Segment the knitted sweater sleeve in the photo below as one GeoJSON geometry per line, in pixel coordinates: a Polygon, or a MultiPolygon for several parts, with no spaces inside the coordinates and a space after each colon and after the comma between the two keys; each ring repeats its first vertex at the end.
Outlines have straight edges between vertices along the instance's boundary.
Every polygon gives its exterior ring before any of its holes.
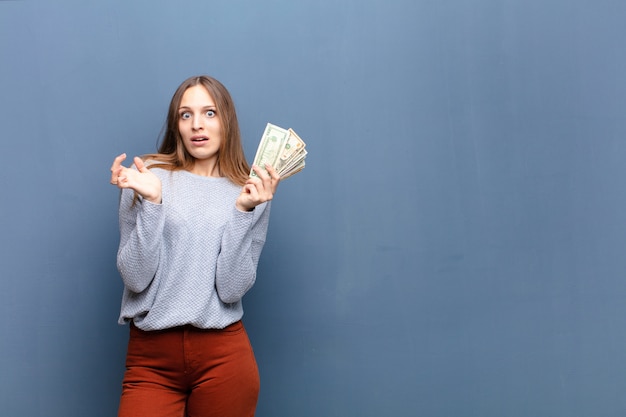
{"type": "Polygon", "coordinates": [[[233,207],[232,221],[227,223],[222,237],[221,250],[217,260],[216,277],[216,289],[221,300],[225,303],[237,303],[256,281],[256,273],[260,255],[265,242],[269,221],[270,203],[265,203],[258,206],[250,213],[244,213],[233,207]]]}
{"type": "Polygon", "coordinates": [[[139,293],[148,288],[156,273],[159,262],[160,251],[164,225],[164,214],[162,205],[152,203],[139,197],[133,205],[134,191],[126,189],[121,192],[119,209],[120,243],[117,255],[117,266],[126,288],[135,293],[139,293]]]}

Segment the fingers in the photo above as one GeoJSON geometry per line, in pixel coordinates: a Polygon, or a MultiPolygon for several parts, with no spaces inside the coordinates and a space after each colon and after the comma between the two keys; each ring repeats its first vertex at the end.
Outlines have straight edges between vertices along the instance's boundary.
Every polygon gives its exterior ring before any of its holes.
{"type": "Polygon", "coordinates": [[[252,184],[247,184],[243,186],[243,191],[247,196],[250,201],[255,201],[259,200],[259,195],[256,187],[252,184]]]}
{"type": "Polygon", "coordinates": [[[266,169],[270,176],[272,180],[276,181],[278,183],[280,180],[280,176],[272,166],[268,164],[265,165],[266,169]]]}
{"type": "Polygon", "coordinates": [[[111,168],[111,171],[120,167],[122,162],[126,159],[126,154],[124,153],[122,153],[115,158],[113,164],[111,168]]]}
{"type": "Polygon", "coordinates": [[[110,179],[111,184],[116,185],[117,185],[118,181],[118,178],[123,168],[122,163],[126,158],[126,154],[124,153],[115,158],[112,166],[111,167],[111,181],[110,179]]]}
{"type": "Polygon", "coordinates": [[[272,166],[268,164],[265,165],[267,174],[263,178],[263,185],[267,198],[267,200],[271,200],[273,197],[273,195],[276,191],[278,184],[280,181],[280,176],[272,166]]]}
{"type": "MultiPolygon", "coordinates": [[[[111,167],[111,178],[110,183],[124,189],[123,184],[127,182],[127,176],[123,173],[128,169],[121,164],[126,159],[127,155],[124,153],[115,158],[112,166],[111,167]]],[[[142,172],[146,172],[147,169],[142,159],[138,157],[134,157],[133,161],[138,171],[142,172]]]]}
{"type": "Polygon", "coordinates": [[[145,172],[147,169],[142,159],[138,157],[135,157],[134,159],[134,163],[137,168],[140,172],[145,172]]]}
{"type": "Polygon", "coordinates": [[[280,181],[280,176],[272,166],[268,164],[265,165],[265,170],[257,166],[253,166],[253,169],[257,175],[257,177],[249,178],[246,182],[246,184],[250,198],[254,203],[256,205],[273,199],[274,194],[280,181]],[[252,188],[255,192],[251,192],[252,188]]]}
{"type": "MultiPolygon", "coordinates": [[[[280,180],[280,176],[272,166],[268,164],[265,165],[265,170],[255,165],[252,167],[257,175],[261,180],[265,186],[269,186],[274,192],[277,185],[280,180]]],[[[254,182],[253,180],[248,182],[254,182]]],[[[254,180],[254,178],[251,179],[254,180]]]]}

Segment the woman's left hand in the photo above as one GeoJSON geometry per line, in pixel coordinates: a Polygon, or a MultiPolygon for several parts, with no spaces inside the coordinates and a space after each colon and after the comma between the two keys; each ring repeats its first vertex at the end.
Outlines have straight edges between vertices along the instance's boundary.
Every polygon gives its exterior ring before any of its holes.
{"type": "Polygon", "coordinates": [[[260,204],[272,200],[274,194],[280,181],[280,177],[272,166],[266,165],[266,171],[258,166],[253,166],[253,170],[258,176],[253,178],[249,178],[244,185],[240,194],[236,201],[236,207],[242,211],[250,211],[260,204]]]}

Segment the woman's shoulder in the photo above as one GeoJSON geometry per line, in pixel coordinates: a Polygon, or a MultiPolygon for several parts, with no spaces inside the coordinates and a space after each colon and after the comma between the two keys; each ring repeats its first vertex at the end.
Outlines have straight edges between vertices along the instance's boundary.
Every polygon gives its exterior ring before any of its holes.
{"type": "Polygon", "coordinates": [[[166,155],[158,154],[148,154],[141,157],[141,158],[147,167],[153,166],[157,166],[165,168],[166,167],[173,167],[173,164],[166,155]]]}
{"type": "Polygon", "coordinates": [[[173,173],[179,170],[176,166],[166,159],[159,154],[152,154],[141,157],[146,167],[156,173],[158,172],[165,173],[173,173]]]}

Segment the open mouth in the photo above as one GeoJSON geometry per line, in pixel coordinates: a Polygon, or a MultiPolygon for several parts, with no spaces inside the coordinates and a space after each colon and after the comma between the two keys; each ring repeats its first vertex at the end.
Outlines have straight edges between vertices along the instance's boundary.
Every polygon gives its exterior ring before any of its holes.
{"type": "Polygon", "coordinates": [[[206,137],[200,137],[196,138],[192,138],[191,141],[193,142],[197,142],[195,143],[201,142],[208,141],[208,138],[206,137]]]}

